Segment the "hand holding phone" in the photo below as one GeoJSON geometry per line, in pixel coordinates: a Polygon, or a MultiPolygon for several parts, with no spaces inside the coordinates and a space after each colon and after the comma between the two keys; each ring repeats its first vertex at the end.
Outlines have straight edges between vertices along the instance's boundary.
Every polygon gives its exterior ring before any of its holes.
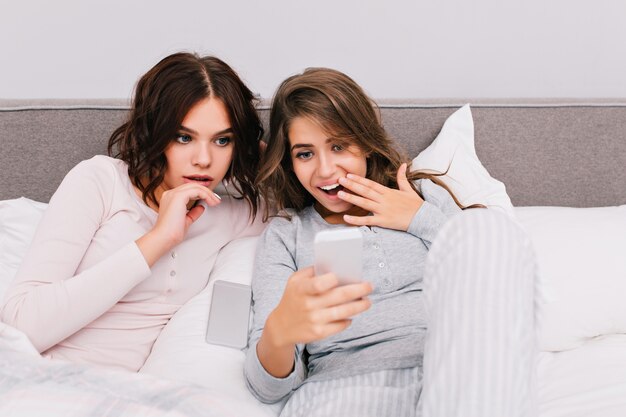
{"type": "Polygon", "coordinates": [[[362,282],[362,254],[363,238],[360,230],[356,227],[329,230],[318,232],[315,237],[314,244],[315,259],[314,264],[315,274],[319,275],[331,272],[337,275],[340,285],[362,282]]]}

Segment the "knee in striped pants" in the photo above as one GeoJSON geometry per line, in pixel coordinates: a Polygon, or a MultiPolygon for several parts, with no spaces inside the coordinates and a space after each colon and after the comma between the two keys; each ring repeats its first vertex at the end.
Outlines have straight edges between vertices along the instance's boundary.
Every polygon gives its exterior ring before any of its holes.
{"type": "Polygon", "coordinates": [[[424,280],[424,291],[428,323],[428,331],[425,344],[423,386],[418,409],[424,417],[528,417],[537,415],[536,384],[536,346],[535,319],[536,265],[530,241],[522,229],[503,214],[488,209],[469,209],[454,217],[443,227],[432,246],[427,261],[424,280]]]}

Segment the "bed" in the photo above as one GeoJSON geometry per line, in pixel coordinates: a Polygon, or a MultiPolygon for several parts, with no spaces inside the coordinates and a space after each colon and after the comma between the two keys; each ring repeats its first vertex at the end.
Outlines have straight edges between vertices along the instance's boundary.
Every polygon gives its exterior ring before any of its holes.
{"type": "MultiPolygon", "coordinates": [[[[542,307],[538,312],[540,355],[538,362],[540,417],[619,417],[626,415],[626,290],[626,100],[465,100],[381,101],[381,117],[387,130],[414,159],[414,167],[450,168],[449,179],[466,201],[476,201],[507,212],[529,232],[538,258],[542,307]],[[452,123],[462,115],[466,124],[452,123]]],[[[42,359],[22,333],[0,322],[0,416],[46,415],[189,416],[276,416],[281,405],[262,405],[247,392],[242,373],[244,352],[203,342],[213,282],[219,278],[247,284],[250,279],[256,238],[244,238],[223,247],[207,288],[186,304],[167,324],[138,375],[42,359]]],[[[128,103],[121,100],[0,100],[0,297],[13,276],[48,200],[68,170],[81,160],[106,152],[106,140],[128,111],[128,103]]],[[[261,117],[267,122],[268,106],[260,105],[261,117]]]]}

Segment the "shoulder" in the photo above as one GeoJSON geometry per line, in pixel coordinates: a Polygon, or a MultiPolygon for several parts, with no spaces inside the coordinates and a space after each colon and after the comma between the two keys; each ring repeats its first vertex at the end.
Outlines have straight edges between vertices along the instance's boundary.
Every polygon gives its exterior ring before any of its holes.
{"type": "Polygon", "coordinates": [[[104,156],[98,156],[80,162],[69,171],[49,201],[48,212],[61,216],[67,216],[75,222],[79,222],[81,218],[91,224],[97,224],[109,215],[113,206],[117,200],[120,190],[124,190],[124,176],[128,182],[126,165],[121,161],[104,156]]]}
{"type": "Polygon", "coordinates": [[[266,245],[281,244],[289,248],[295,248],[297,237],[302,226],[302,219],[298,213],[293,210],[288,209],[278,214],[270,220],[264,232],[263,232],[261,241],[266,245]]]}
{"type": "Polygon", "coordinates": [[[279,213],[274,217],[270,219],[267,227],[265,233],[268,234],[286,234],[295,233],[296,230],[301,227],[302,220],[298,213],[291,209],[287,209],[279,213]]]}
{"type": "Polygon", "coordinates": [[[122,175],[127,176],[128,169],[125,162],[117,159],[102,155],[98,155],[86,160],[84,160],[77,164],[67,175],[78,175],[85,176],[88,178],[107,182],[122,175]]]}
{"type": "Polygon", "coordinates": [[[107,201],[111,201],[120,184],[124,179],[128,180],[127,167],[123,161],[101,155],[82,161],[69,171],[55,193],[56,198],[60,198],[64,197],[72,199],[81,198],[86,199],[94,203],[98,200],[107,201]]]}
{"type": "Polygon", "coordinates": [[[96,170],[103,170],[101,169],[109,170],[113,169],[117,170],[121,168],[127,171],[127,166],[125,162],[119,159],[114,158],[104,155],[96,155],[89,159],[81,161],[77,166],[86,167],[96,170]]]}

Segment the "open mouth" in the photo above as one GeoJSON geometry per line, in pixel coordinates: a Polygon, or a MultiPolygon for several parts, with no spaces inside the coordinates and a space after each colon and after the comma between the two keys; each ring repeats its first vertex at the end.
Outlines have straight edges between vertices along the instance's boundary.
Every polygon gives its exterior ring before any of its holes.
{"type": "Polygon", "coordinates": [[[325,193],[332,196],[336,196],[338,192],[344,189],[344,187],[337,183],[336,184],[328,185],[320,187],[317,187],[325,193]]]}

